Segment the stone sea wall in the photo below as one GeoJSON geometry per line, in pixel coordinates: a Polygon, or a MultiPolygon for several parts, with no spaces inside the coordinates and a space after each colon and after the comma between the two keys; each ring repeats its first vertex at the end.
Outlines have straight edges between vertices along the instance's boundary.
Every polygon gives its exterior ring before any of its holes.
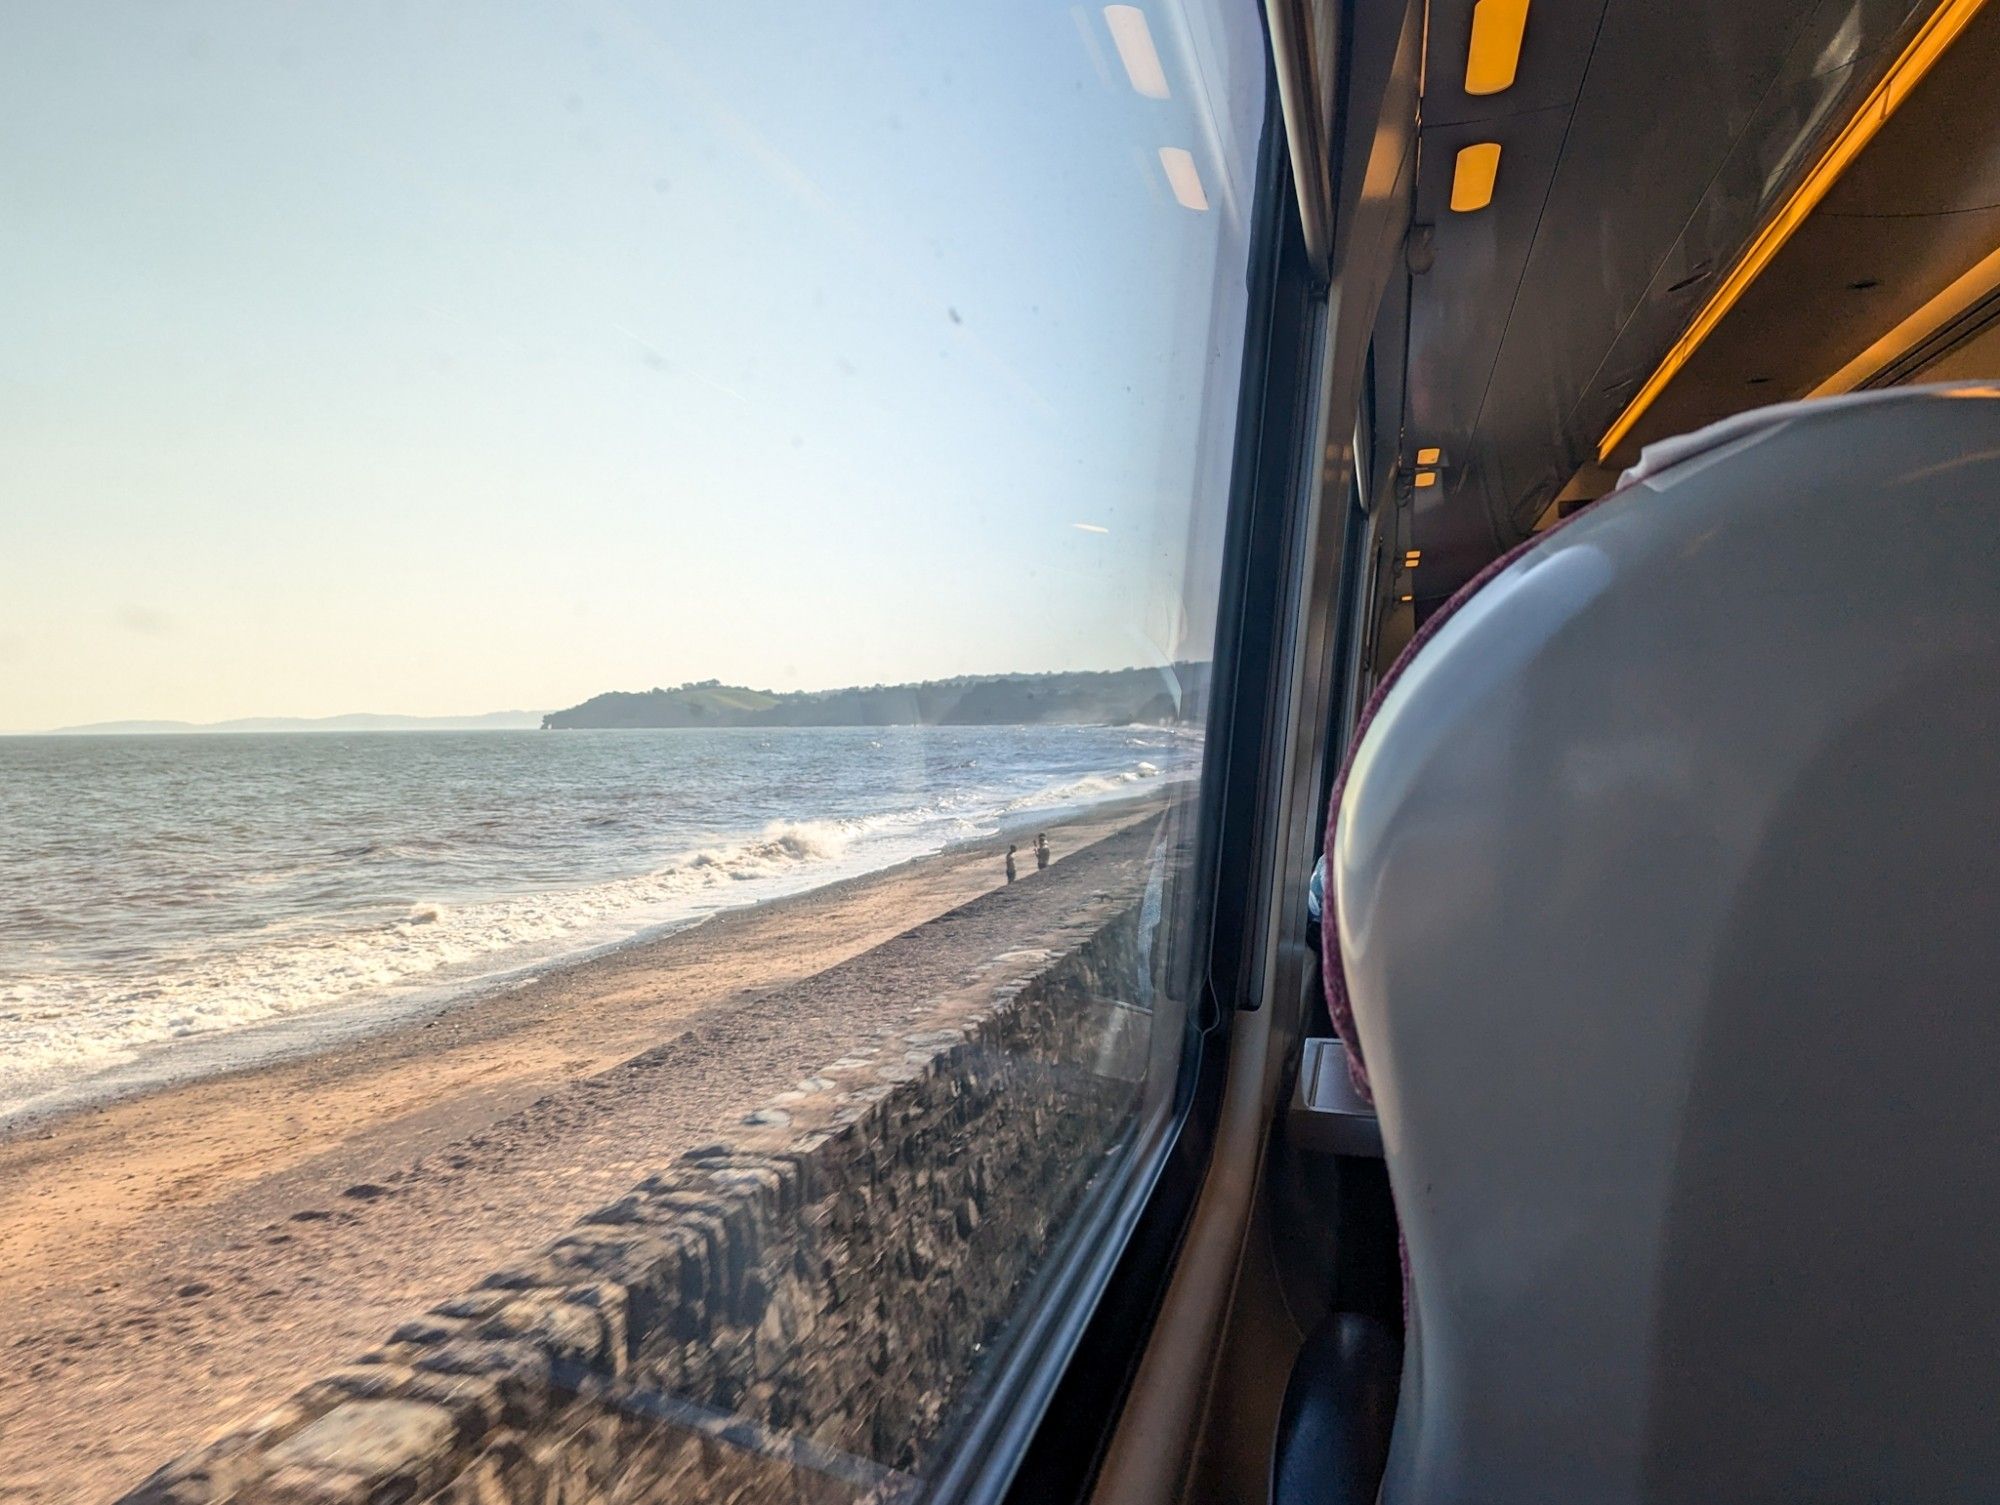
{"type": "Polygon", "coordinates": [[[434,1501],[441,1505],[568,1505],[610,1501],[885,1502],[905,1498],[955,1420],[981,1356],[1002,1338],[1020,1292],[1133,1117],[1148,1020],[1130,1001],[1138,968],[1136,910],[1106,895],[1071,933],[1085,937],[1058,953],[1013,953],[958,997],[914,1004],[909,1028],[840,1060],[750,1114],[726,1140],[689,1152],[527,1259],[396,1330],[382,1347],[309,1386],[276,1411],[159,1471],[124,1498],[147,1505],[314,1505],[434,1501]]]}

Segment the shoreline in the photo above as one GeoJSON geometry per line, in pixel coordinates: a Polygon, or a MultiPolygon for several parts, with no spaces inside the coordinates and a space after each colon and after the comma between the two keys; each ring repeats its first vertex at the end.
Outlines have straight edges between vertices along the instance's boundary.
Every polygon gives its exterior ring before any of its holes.
{"type": "Polygon", "coordinates": [[[1189,780],[1174,778],[1145,791],[1003,822],[995,834],[948,843],[941,848],[767,898],[753,898],[683,918],[649,924],[630,934],[442,984],[420,985],[405,992],[305,1009],[228,1030],[213,1031],[144,1046],[134,1057],[0,1110],[0,1143],[62,1122],[69,1117],[191,1084],[299,1060],[408,1028],[415,1021],[479,1006],[552,975],[710,926],[745,912],[773,913],[820,895],[834,896],[866,883],[944,859],[989,852],[997,862],[1007,842],[1035,830],[1057,830],[1135,815],[1163,805],[1189,780]]]}
{"type": "Polygon", "coordinates": [[[158,1088],[0,1132],[0,1340],[16,1382],[0,1431],[0,1500],[12,1505],[108,1497],[216,1430],[267,1407],[433,1303],[543,1241],[660,1166],[857,1047],[905,1028],[913,1003],[948,997],[996,958],[1041,945],[1090,897],[1144,882],[1152,821],[1171,796],[1163,789],[1032,826],[1050,832],[1056,861],[1009,888],[999,870],[1007,835],[715,916],[701,924],[622,945],[333,1044],[158,1088]]]}

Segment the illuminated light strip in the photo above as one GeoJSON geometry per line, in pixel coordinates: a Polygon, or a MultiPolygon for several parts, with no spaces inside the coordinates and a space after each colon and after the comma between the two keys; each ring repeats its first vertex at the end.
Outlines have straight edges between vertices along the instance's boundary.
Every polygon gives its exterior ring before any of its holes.
{"type": "Polygon", "coordinates": [[[1914,350],[2000,286],[2000,249],[1995,249],[1806,394],[1810,398],[1849,393],[1914,350]]]}
{"type": "Polygon", "coordinates": [[[1476,0],[1472,13],[1470,40],[1463,89],[1468,96],[1484,96],[1499,93],[1513,86],[1516,78],[1530,0],[1476,0]]]}
{"type": "Polygon", "coordinates": [[[1120,59],[1133,89],[1143,97],[1162,100],[1170,97],[1168,82],[1143,11],[1130,4],[1105,5],[1103,14],[1120,59]]]}
{"type": "Polygon", "coordinates": [[[1774,216],[1764,226],[1660,364],[1600,440],[1598,461],[1606,462],[1670,382],[1733,307],[1889,119],[1984,6],[1987,0],[1945,0],[1927,21],[1774,216]]]}
{"type": "Polygon", "coordinates": [[[1450,210],[1461,213],[1474,212],[1489,206],[1493,196],[1502,149],[1498,142],[1482,142],[1465,146],[1457,151],[1449,204],[1450,210]]]}
{"type": "Polygon", "coordinates": [[[1175,147],[1161,147],[1157,153],[1172,192],[1177,202],[1185,208],[1196,211],[1206,211],[1210,206],[1194,159],[1187,149],[1175,147]]]}

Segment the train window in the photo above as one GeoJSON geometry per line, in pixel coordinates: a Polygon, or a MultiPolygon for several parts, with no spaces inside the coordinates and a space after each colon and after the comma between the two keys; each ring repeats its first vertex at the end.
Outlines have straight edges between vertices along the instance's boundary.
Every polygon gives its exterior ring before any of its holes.
{"type": "Polygon", "coordinates": [[[0,387],[0,808],[0,1331],[13,1381],[0,1431],[0,1495],[10,1500],[460,1498],[892,1499],[934,1486],[1018,1391],[1077,1260],[1109,1238],[1180,1098],[1197,953],[1190,868],[1246,307],[1247,238],[1267,60],[1256,8],[1199,0],[1110,5],[353,3],[285,6],[29,0],[0,15],[0,387]]]}

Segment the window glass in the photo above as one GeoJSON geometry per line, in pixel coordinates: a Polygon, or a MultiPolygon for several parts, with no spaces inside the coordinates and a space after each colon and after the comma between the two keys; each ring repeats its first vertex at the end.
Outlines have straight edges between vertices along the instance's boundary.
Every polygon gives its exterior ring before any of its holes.
{"type": "Polygon", "coordinates": [[[1190,884],[1266,62],[1254,5],[799,3],[16,0],[0,13],[0,793],[0,1335],[13,1381],[0,1431],[0,1498],[302,1498],[889,1499],[920,1493],[965,1440],[1172,1110],[1188,1026],[1190,884]]]}

